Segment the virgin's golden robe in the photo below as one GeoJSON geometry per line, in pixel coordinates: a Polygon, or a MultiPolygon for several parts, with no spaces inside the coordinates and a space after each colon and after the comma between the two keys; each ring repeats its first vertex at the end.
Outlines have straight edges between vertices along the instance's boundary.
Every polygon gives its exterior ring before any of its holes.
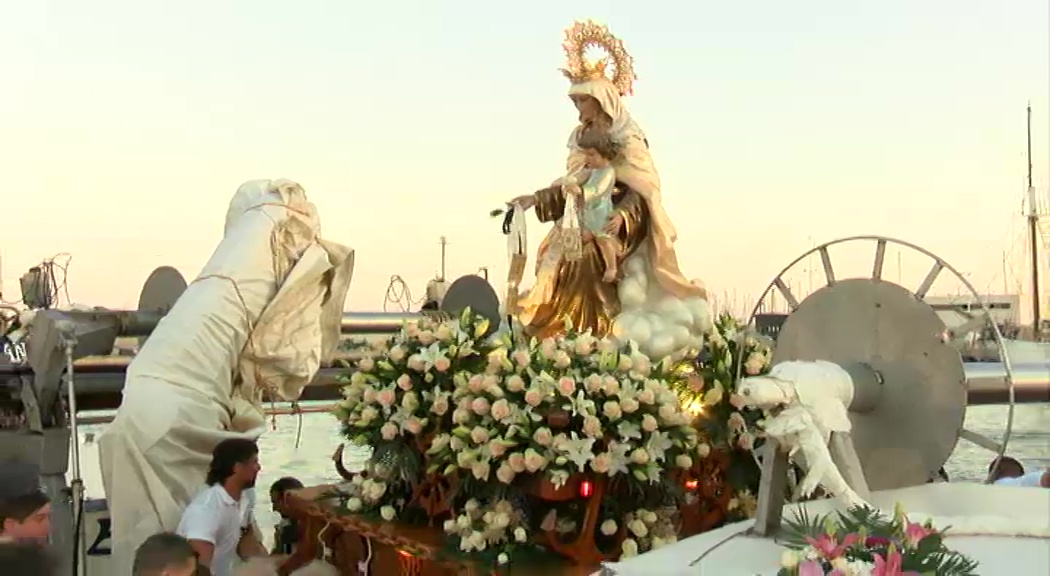
{"type": "MultiPolygon", "coordinates": [[[[544,303],[533,303],[525,299],[520,317],[525,324],[527,333],[538,338],[553,336],[565,331],[567,320],[576,330],[589,332],[599,337],[607,335],[612,327],[612,322],[620,310],[616,283],[606,283],[601,280],[605,267],[595,244],[592,240],[584,245],[582,258],[571,262],[563,258],[556,269],[552,298],[544,303]]],[[[624,224],[619,236],[622,249],[617,259],[620,263],[643,243],[648,229],[648,213],[644,199],[632,190],[618,183],[614,203],[618,214],[623,218],[624,224]]],[[[541,222],[555,222],[563,215],[565,204],[563,193],[558,185],[536,192],[536,215],[541,222]]],[[[549,235],[539,247],[537,261],[541,263],[548,246],[549,235]]]]}

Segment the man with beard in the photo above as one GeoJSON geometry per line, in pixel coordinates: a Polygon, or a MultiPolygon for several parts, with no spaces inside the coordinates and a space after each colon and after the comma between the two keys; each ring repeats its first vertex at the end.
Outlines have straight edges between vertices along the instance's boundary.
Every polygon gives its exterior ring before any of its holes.
{"type": "Polygon", "coordinates": [[[187,539],[197,555],[200,565],[208,568],[213,576],[230,576],[239,559],[268,555],[255,533],[253,514],[255,503],[254,485],[260,469],[257,444],[252,440],[236,438],[222,441],[214,449],[206,480],[207,488],[194,498],[183,514],[176,532],[187,539]]]}

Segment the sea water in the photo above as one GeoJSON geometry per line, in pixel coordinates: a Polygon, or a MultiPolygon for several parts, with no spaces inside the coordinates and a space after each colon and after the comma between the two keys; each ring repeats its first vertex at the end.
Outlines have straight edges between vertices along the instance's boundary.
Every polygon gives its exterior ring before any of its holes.
{"type": "MultiPolygon", "coordinates": [[[[256,517],[268,545],[272,542],[273,528],[278,519],[272,510],[268,495],[269,486],[277,479],[284,476],[296,477],[306,486],[342,482],[333,464],[332,456],[339,444],[348,441],[341,436],[339,422],[330,414],[317,413],[298,416],[276,416],[272,427],[260,438],[260,460],[262,468],[257,484],[258,500],[256,517]]],[[[1007,453],[1021,461],[1027,470],[1050,468],[1050,403],[1015,405],[1013,430],[1009,440],[1007,453]]],[[[952,482],[979,482],[984,480],[993,453],[961,439],[945,467],[952,482]]],[[[95,439],[105,429],[105,425],[81,426],[81,468],[88,498],[104,498],[95,439]]],[[[1004,437],[1008,406],[986,405],[967,408],[965,428],[998,441],[1004,437]]],[[[349,449],[345,462],[348,468],[353,464],[349,449]]]]}

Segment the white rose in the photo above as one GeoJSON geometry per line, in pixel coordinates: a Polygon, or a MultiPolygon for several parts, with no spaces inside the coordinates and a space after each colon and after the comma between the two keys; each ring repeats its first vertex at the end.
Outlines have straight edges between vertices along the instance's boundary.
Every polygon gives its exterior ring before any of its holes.
{"type": "Polygon", "coordinates": [[[636,541],[632,538],[628,538],[624,540],[621,546],[622,552],[622,557],[627,558],[634,556],[638,554],[638,546],[636,541]]]}
{"type": "Polygon", "coordinates": [[[649,534],[648,529],[644,522],[638,519],[635,519],[628,523],[628,528],[636,537],[643,538],[649,534]]]}
{"type": "Polygon", "coordinates": [[[527,534],[524,528],[519,527],[514,530],[514,537],[517,542],[525,542],[527,539],[527,534]]]}
{"type": "Polygon", "coordinates": [[[358,511],[362,508],[363,504],[360,498],[352,497],[347,502],[347,508],[352,512],[358,511]]]}
{"type": "Polygon", "coordinates": [[[505,553],[500,553],[497,557],[497,562],[501,565],[506,564],[509,562],[509,558],[507,554],[505,553]]]}
{"type": "Polygon", "coordinates": [[[610,536],[616,533],[618,529],[617,523],[614,520],[610,519],[603,522],[600,527],[601,532],[603,535],[610,536]]]}
{"type": "Polygon", "coordinates": [[[380,511],[381,516],[384,520],[388,521],[392,521],[396,516],[396,512],[393,506],[388,505],[382,507],[380,511]]]}

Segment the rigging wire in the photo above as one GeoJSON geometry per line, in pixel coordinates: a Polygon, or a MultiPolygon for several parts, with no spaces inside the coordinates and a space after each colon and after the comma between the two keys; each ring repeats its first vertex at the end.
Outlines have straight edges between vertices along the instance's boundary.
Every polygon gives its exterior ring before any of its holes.
{"type": "Polygon", "coordinates": [[[400,310],[400,312],[408,312],[421,306],[426,301],[426,296],[418,300],[413,299],[411,290],[406,281],[399,275],[396,274],[391,276],[384,298],[383,311],[388,313],[391,305],[396,305],[400,310]]]}
{"type": "MultiPolygon", "coordinates": [[[[68,281],[68,270],[73,258],[72,254],[63,252],[42,260],[37,266],[42,276],[48,280],[49,298],[53,306],[57,306],[64,296],[67,306],[72,304],[69,294],[68,281]]],[[[22,303],[15,300],[10,301],[0,300],[0,305],[18,305],[22,303]]]]}

